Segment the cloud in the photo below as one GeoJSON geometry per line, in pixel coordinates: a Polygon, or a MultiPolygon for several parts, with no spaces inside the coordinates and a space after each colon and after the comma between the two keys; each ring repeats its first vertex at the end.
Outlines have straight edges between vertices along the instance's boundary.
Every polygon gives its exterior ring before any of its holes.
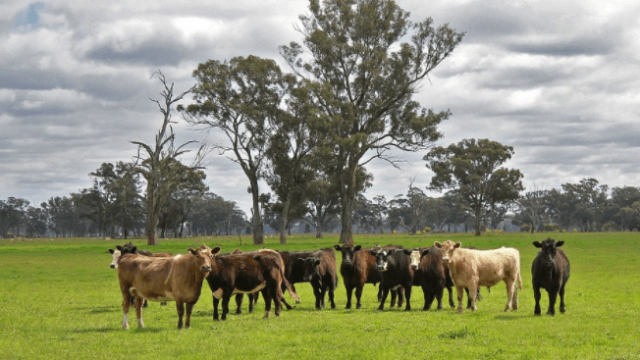
{"type": "MultiPolygon", "coordinates": [[[[160,69],[180,92],[195,84],[191,74],[200,62],[252,55],[274,58],[288,72],[278,52],[278,46],[303,39],[294,28],[300,14],[307,13],[308,2],[288,0],[196,1],[178,4],[166,0],[90,2],[80,0],[25,2],[9,0],[0,3],[0,148],[0,199],[17,195],[39,203],[52,196],[64,196],[90,185],[87,174],[105,162],[130,161],[137,151],[131,140],[149,141],[156,134],[162,116],[150,98],[159,98],[160,82],[151,74],[160,69]]],[[[526,1],[436,0],[426,6],[419,0],[397,0],[416,22],[432,16],[436,25],[447,23],[466,34],[460,46],[427,79],[415,97],[423,106],[454,113],[440,128],[445,134],[441,146],[468,138],[489,138],[515,147],[515,157],[505,165],[520,169],[525,175],[525,184],[534,183],[555,187],[591,176],[610,186],[637,185],[640,147],[638,118],[640,106],[640,52],[640,7],[623,2],[567,1],[526,1]]],[[[382,161],[374,161],[367,166],[376,179],[366,196],[385,195],[388,199],[407,190],[409,179],[415,178],[415,185],[425,189],[432,176],[419,153],[397,153],[391,154],[406,160],[399,170],[382,161]]],[[[247,181],[239,166],[222,156],[211,154],[206,180],[214,193],[238,202],[247,213],[251,205],[247,181]]],[[[191,130],[175,115],[178,142],[203,138],[205,134],[191,130]]]]}

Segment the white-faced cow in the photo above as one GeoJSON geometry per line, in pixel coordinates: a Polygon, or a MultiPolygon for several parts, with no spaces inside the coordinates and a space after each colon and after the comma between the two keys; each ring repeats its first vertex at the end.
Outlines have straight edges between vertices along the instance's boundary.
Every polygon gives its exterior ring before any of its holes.
{"type": "Polygon", "coordinates": [[[159,258],[149,257],[137,254],[127,254],[121,257],[118,263],[118,272],[120,287],[123,297],[122,305],[124,314],[123,325],[124,330],[129,328],[127,318],[129,309],[131,305],[131,295],[136,297],[135,307],[139,327],[144,327],[142,319],[142,303],[144,298],[153,301],[176,301],[176,306],[179,318],[178,323],[178,330],[183,327],[184,304],[187,311],[185,325],[190,328],[190,318],[193,307],[200,295],[203,281],[211,270],[212,260],[212,254],[217,253],[221,248],[211,249],[204,244],[195,250],[189,248],[187,255],[179,255],[169,258],[163,257],[159,258]]]}
{"type": "MultiPolygon", "coordinates": [[[[382,249],[376,250],[370,249],[369,252],[375,259],[376,268],[382,275],[381,286],[383,290],[382,300],[377,310],[383,310],[385,302],[390,290],[398,290],[400,287],[404,288],[406,304],[405,308],[406,312],[411,310],[410,302],[414,271],[411,265],[411,258],[412,250],[404,249],[382,249]]],[[[417,268],[417,264],[413,267],[417,268]]]]}
{"type": "Polygon", "coordinates": [[[548,238],[541,243],[537,241],[533,242],[534,246],[541,249],[532,263],[532,277],[535,305],[534,315],[541,315],[540,301],[541,295],[540,288],[544,289],[548,292],[549,300],[549,307],[547,313],[549,315],[555,315],[555,304],[558,293],[560,296],[560,305],[559,309],[561,313],[565,313],[565,303],[564,301],[565,287],[570,275],[570,264],[566,255],[562,249],[558,249],[564,244],[564,241],[557,242],[553,239],[548,238]]]}
{"type": "Polygon", "coordinates": [[[443,250],[443,262],[449,266],[452,279],[457,289],[458,305],[458,314],[463,311],[462,304],[464,289],[468,287],[471,300],[471,310],[477,310],[476,301],[476,294],[479,286],[492,287],[501,281],[505,281],[508,298],[505,311],[518,308],[518,299],[516,285],[516,280],[522,290],[522,282],[520,274],[520,258],[518,250],[504,247],[491,250],[474,250],[461,248],[461,242],[453,243],[450,239],[442,243],[436,241],[433,245],[443,250]]]}

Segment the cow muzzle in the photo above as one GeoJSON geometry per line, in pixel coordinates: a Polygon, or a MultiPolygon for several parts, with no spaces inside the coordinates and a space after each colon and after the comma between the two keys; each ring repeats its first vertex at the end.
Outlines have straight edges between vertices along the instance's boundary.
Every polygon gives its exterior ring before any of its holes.
{"type": "Polygon", "coordinates": [[[411,265],[411,269],[415,271],[416,270],[418,269],[418,266],[416,265],[411,265]]]}
{"type": "Polygon", "coordinates": [[[209,272],[211,271],[211,267],[209,265],[205,265],[201,267],[201,271],[204,272],[209,272]]]}
{"type": "Polygon", "coordinates": [[[111,269],[116,268],[118,267],[114,264],[110,264],[110,268],[113,268],[111,269]]]}
{"type": "Polygon", "coordinates": [[[342,263],[346,265],[350,265],[351,263],[351,261],[347,258],[348,259],[344,259],[342,263]]]}
{"type": "Polygon", "coordinates": [[[443,262],[446,264],[448,264],[450,261],[450,259],[448,258],[443,258],[443,262]]]}

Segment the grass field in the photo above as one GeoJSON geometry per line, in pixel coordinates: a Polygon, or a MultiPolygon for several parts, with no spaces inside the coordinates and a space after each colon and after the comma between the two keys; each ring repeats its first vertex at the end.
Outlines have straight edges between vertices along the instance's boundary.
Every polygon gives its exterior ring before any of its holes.
{"type": "MultiPolygon", "coordinates": [[[[394,243],[410,247],[432,245],[433,241],[450,239],[483,249],[511,246],[520,250],[524,290],[520,292],[520,310],[503,313],[507,293],[503,282],[488,292],[482,288],[483,297],[475,313],[466,310],[460,315],[447,306],[441,311],[422,312],[422,290],[414,287],[411,313],[395,308],[377,312],[376,288],[367,284],[363,294],[363,310],[344,310],[346,295],[341,278],[336,293],[337,310],[315,310],[313,293],[309,284],[298,284],[297,289],[302,301],[294,310],[284,311],[279,319],[262,320],[264,305],[261,299],[254,314],[248,314],[246,300],[243,315],[229,317],[226,322],[212,322],[212,296],[205,281],[201,298],[195,306],[191,329],[177,330],[177,317],[174,302],[165,307],[153,302],[142,312],[146,328],[138,330],[133,310],[129,319],[131,331],[121,330],[122,310],[116,270],[108,268],[112,258],[106,251],[124,240],[70,239],[38,239],[18,241],[0,240],[0,359],[100,359],[223,358],[286,359],[300,358],[383,359],[466,358],[593,359],[640,359],[640,236],[636,233],[583,233],[549,234],[559,240],[565,240],[564,249],[571,261],[571,276],[566,289],[567,313],[554,316],[533,317],[534,304],[530,268],[537,251],[531,243],[546,238],[548,234],[505,233],[477,238],[466,234],[417,236],[395,235],[356,235],[355,244],[369,245],[394,243]]],[[[256,249],[251,245],[239,246],[237,237],[163,240],[153,251],[183,253],[194,244],[221,245],[224,251],[256,249]]],[[[337,236],[327,236],[319,241],[312,237],[291,237],[287,246],[279,245],[276,237],[266,240],[267,247],[282,250],[308,250],[335,245],[337,236]]],[[[548,302],[543,290],[542,310],[544,315],[548,302]]],[[[146,248],[144,239],[133,242],[141,248],[146,248]]]]}

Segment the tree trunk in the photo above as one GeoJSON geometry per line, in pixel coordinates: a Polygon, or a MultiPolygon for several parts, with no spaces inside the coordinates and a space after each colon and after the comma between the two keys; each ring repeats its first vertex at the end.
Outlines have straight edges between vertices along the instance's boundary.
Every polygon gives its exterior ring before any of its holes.
{"type": "Polygon", "coordinates": [[[280,244],[286,244],[287,231],[288,223],[288,214],[290,206],[291,201],[289,197],[286,198],[283,204],[283,210],[281,216],[281,221],[280,240],[280,244]]]}
{"type": "Polygon", "coordinates": [[[352,222],[352,213],[353,201],[355,197],[356,176],[355,176],[357,164],[350,164],[347,171],[340,176],[340,180],[341,190],[340,188],[342,209],[341,210],[341,228],[340,243],[353,245],[352,222]],[[348,177],[348,181],[344,181],[344,177],[348,177]]]}
{"type": "Polygon", "coordinates": [[[151,182],[148,182],[147,187],[147,225],[146,229],[147,239],[148,240],[147,245],[153,246],[158,245],[157,234],[157,229],[158,219],[156,215],[154,210],[155,200],[153,185],[151,182]]]}
{"type": "Polygon", "coordinates": [[[250,182],[252,194],[253,206],[253,245],[260,245],[264,243],[263,224],[261,215],[260,211],[259,200],[259,192],[257,178],[258,177],[252,176],[250,178],[250,182]]]}
{"type": "Polygon", "coordinates": [[[479,209],[476,209],[475,224],[475,236],[481,236],[480,227],[481,217],[481,213],[482,209],[481,208],[477,208],[479,209]]]}
{"type": "Polygon", "coordinates": [[[323,238],[322,227],[322,216],[321,214],[322,206],[316,206],[316,238],[323,238]]]}

